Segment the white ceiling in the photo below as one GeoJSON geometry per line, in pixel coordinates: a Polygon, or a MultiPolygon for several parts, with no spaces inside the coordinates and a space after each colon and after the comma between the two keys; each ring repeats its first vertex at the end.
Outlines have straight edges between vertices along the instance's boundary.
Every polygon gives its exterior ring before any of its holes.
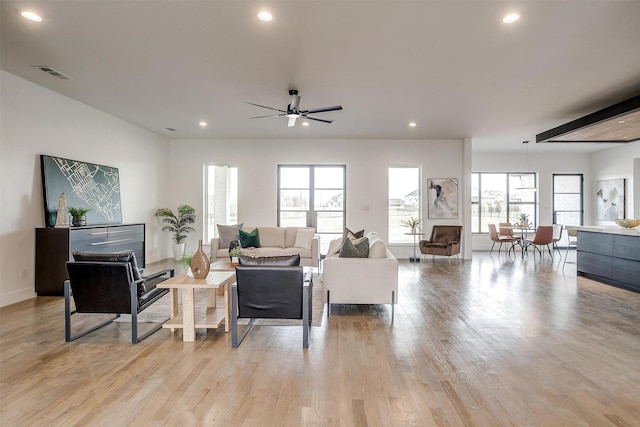
{"type": "Polygon", "coordinates": [[[1,69],[170,138],[312,139],[426,139],[473,138],[474,151],[519,151],[523,140],[531,140],[530,150],[591,151],[608,148],[611,144],[534,144],[536,134],[640,93],[640,1],[522,1],[389,1],[231,1],[93,0],[1,1],[1,69]],[[286,110],[289,88],[299,89],[302,109],[342,104],[343,111],[316,114],[335,121],[288,128],[286,118],[248,119],[271,112],[244,103],[248,101],[286,110]],[[34,65],[47,65],[73,78],[62,81],[35,69],[34,65]],[[42,14],[43,22],[26,21],[16,10],[29,9],[42,14]],[[511,26],[500,23],[502,16],[516,10],[523,17],[511,26]],[[261,8],[270,10],[275,17],[269,24],[255,19],[261,8]],[[208,121],[208,128],[198,127],[201,120],[208,121]],[[418,124],[414,129],[407,126],[411,120],[418,124]]]}

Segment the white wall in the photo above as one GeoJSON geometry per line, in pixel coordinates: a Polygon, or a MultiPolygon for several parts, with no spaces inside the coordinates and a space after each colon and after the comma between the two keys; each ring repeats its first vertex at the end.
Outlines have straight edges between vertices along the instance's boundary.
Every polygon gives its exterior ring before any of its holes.
{"type": "MultiPolygon", "coordinates": [[[[554,173],[583,174],[584,182],[584,225],[593,225],[595,204],[593,197],[594,184],[591,161],[592,154],[568,153],[559,153],[529,154],[528,171],[524,164],[519,152],[504,153],[488,152],[473,152],[472,172],[536,172],[538,176],[538,224],[553,224],[552,201],[552,178],[554,173]]],[[[487,234],[473,235],[473,250],[490,250],[492,243],[487,234]]]]}
{"type": "Polygon", "coordinates": [[[34,287],[35,228],[44,226],[44,219],[39,154],[47,154],[111,166],[119,168],[124,222],[143,222],[147,224],[147,263],[168,256],[169,246],[159,231],[159,225],[153,214],[156,208],[165,204],[167,199],[169,156],[168,141],[164,138],[100,111],[0,70],[1,106],[0,133],[0,307],[35,296],[34,287]],[[19,271],[27,268],[27,279],[21,279],[19,271]]]}
{"type": "MultiPolygon", "coordinates": [[[[388,207],[387,184],[387,169],[390,164],[415,164],[422,165],[424,230],[428,234],[434,221],[427,220],[425,178],[458,178],[461,184],[463,173],[463,140],[424,141],[416,140],[260,140],[253,141],[238,140],[171,140],[170,156],[172,160],[171,189],[171,207],[185,203],[201,208],[204,194],[203,171],[205,163],[234,165],[239,168],[238,198],[239,221],[252,225],[277,225],[277,165],[282,164],[345,164],[347,168],[346,208],[347,214],[347,225],[351,228],[377,231],[382,238],[387,240],[387,213],[388,207]]],[[[195,251],[198,238],[204,235],[203,225],[199,221],[196,232],[188,236],[187,251],[195,251]]],[[[400,245],[389,247],[396,256],[406,259],[411,254],[412,246],[400,245]]],[[[457,220],[438,220],[439,223],[462,224],[462,217],[457,220]]]]}
{"type": "MultiPolygon", "coordinates": [[[[640,141],[626,144],[616,148],[595,152],[592,156],[592,166],[593,174],[590,186],[594,194],[596,186],[596,181],[603,180],[625,178],[626,188],[625,194],[626,198],[625,209],[627,218],[640,218],[640,211],[635,211],[635,207],[640,199],[640,189],[636,184],[640,178],[635,175],[640,174],[640,169],[635,169],[634,164],[640,161],[640,141]]],[[[593,218],[596,225],[616,225],[611,221],[598,221],[595,214],[595,195],[592,201],[592,208],[594,212],[593,218]]]]}

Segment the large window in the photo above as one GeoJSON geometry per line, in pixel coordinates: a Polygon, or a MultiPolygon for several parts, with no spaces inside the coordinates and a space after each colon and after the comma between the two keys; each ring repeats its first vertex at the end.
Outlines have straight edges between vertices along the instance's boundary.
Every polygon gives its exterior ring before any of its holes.
{"type": "Polygon", "coordinates": [[[207,165],[205,169],[206,196],[205,205],[205,216],[206,220],[205,233],[205,241],[210,241],[210,239],[216,236],[217,224],[236,224],[238,219],[237,204],[237,199],[238,189],[237,185],[238,169],[235,167],[224,165],[207,165]]]}
{"type": "MultiPolygon", "coordinates": [[[[583,178],[582,174],[553,174],[553,222],[565,226],[578,226],[583,225],[583,178]]],[[[567,242],[567,236],[564,232],[558,246],[566,246],[567,242]]]]}
{"type": "Polygon", "coordinates": [[[421,219],[421,201],[420,168],[415,166],[390,166],[388,169],[388,211],[389,243],[413,243],[413,236],[405,234],[411,231],[410,229],[402,225],[402,221],[411,219],[411,217],[421,219]]]}
{"type": "Polygon", "coordinates": [[[279,165],[278,170],[278,225],[283,227],[290,226],[300,226],[315,227],[317,233],[321,235],[321,253],[326,248],[331,240],[342,235],[346,219],[345,202],[345,190],[346,168],[343,164],[335,166],[331,165],[279,165]]]}
{"type": "Polygon", "coordinates": [[[504,222],[521,222],[521,215],[526,215],[529,223],[537,227],[537,193],[535,189],[537,185],[537,178],[535,173],[472,173],[472,233],[488,233],[488,224],[504,222]]]}

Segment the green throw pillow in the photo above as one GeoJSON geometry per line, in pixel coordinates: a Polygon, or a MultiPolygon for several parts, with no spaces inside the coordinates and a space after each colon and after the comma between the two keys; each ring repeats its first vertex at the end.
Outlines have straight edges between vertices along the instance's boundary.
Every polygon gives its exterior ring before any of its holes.
{"type": "Polygon", "coordinates": [[[368,258],[369,252],[369,242],[368,238],[364,238],[353,241],[349,239],[345,239],[342,246],[340,250],[339,257],[344,258],[368,258]]]}
{"type": "Polygon", "coordinates": [[[258,230],[257,228],[250,232],[245,231],[241,229],[239,231],[239,236],[241,247],[245,248],[249,247],[253,247],[257,248],[260,247],[259,235],[258,234],[258,230]]]}

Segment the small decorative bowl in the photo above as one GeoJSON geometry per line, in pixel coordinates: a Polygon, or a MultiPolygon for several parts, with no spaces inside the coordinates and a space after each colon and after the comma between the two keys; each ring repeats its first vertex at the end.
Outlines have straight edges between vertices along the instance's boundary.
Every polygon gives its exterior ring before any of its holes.
{"type": "Polygon", "coordinates": [[[633,228],[639,225],[640,225],[640,219],[614,219],[614,222],[618,225],[625,228],[633,228]]]}

